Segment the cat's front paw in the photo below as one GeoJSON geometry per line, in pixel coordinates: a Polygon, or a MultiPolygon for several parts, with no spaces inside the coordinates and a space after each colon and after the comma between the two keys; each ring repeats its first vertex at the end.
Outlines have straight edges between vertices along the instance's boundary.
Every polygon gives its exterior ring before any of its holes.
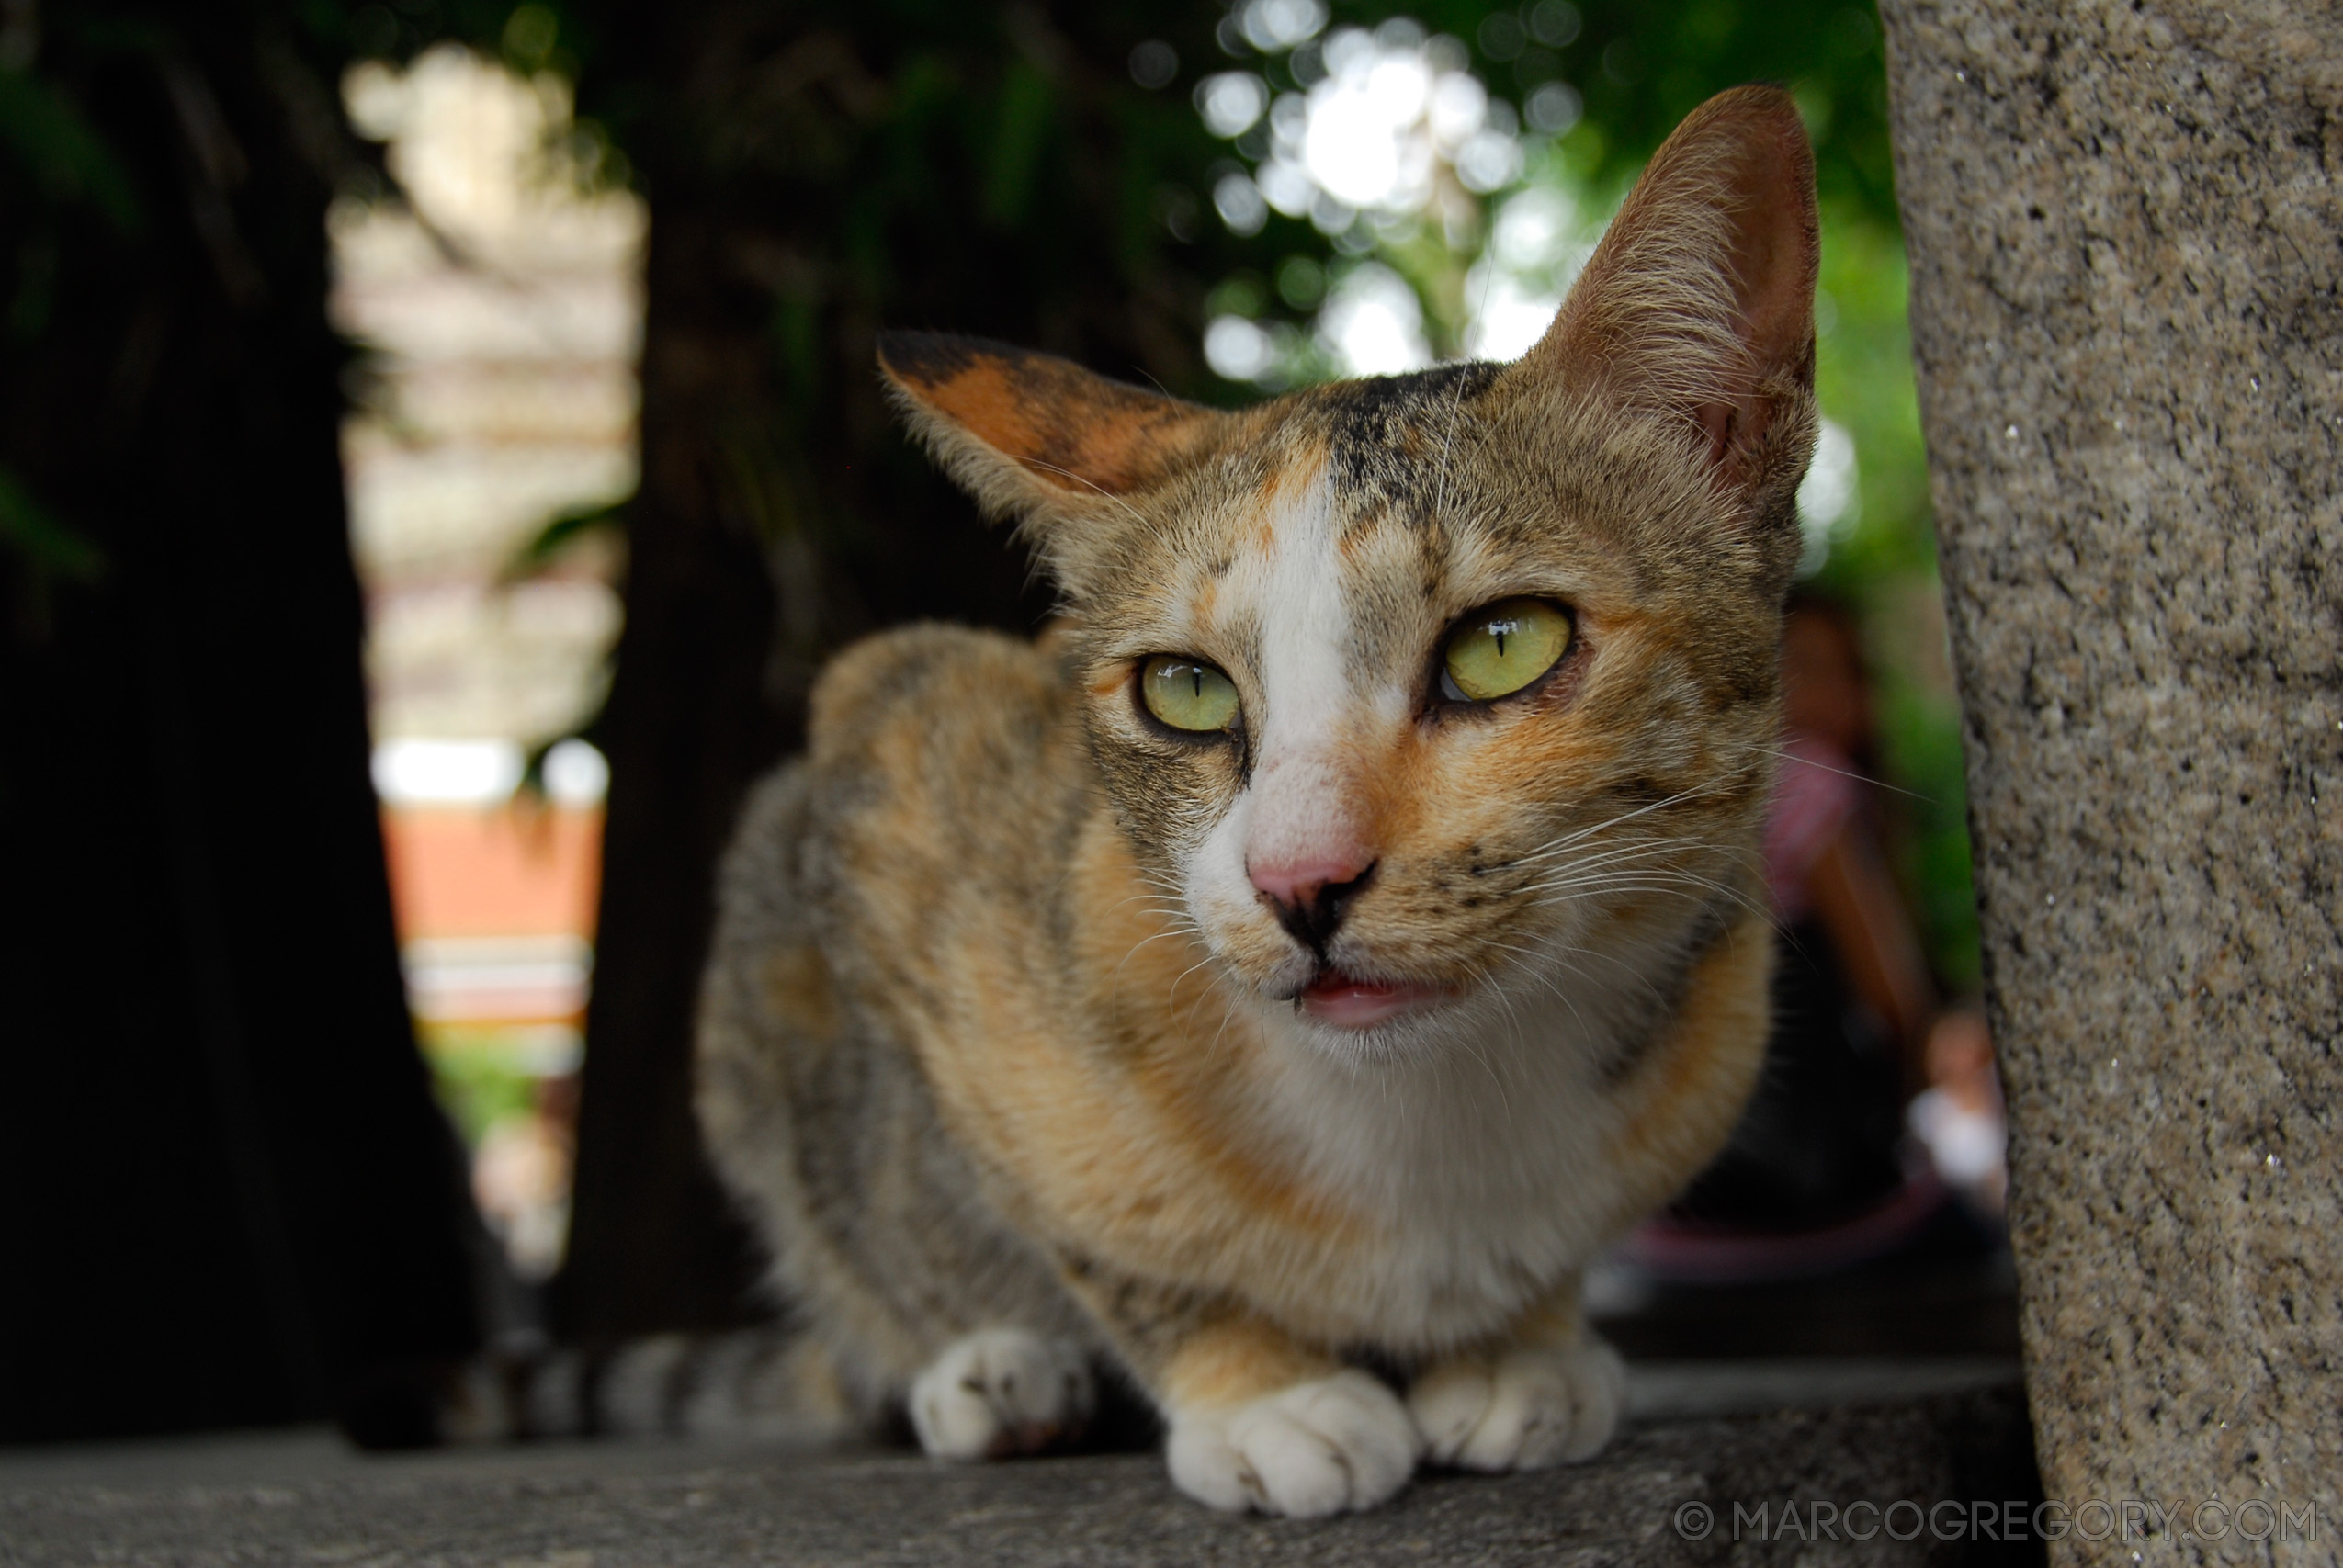
{"type": "Polygon", "coordinates": [[[1618,1353],[1601,1340],[1590,1337],[1568,1348],[1519,1348],[1489,1359],[1463,1359],[1435,1367],[1410,1388],[1409,1405],[1434,1462],[1488,1472],[1533,1469],[1589,1459],[1605,1445],[1615,1428],[1624,1401],[1625,1371],[1618,1353]]]}
{"type": "Polygon", "coordinates": [[[914,1380],[908,1401],[911,1418],[924,1450],[934,1457],[967,1460],[1006,1457],[1035,1451],[1081,1428],[1094,1406],[1094,1384],[1086,1358],[1078,1347],[1021,1329],[989,1329],[971,1334],[953,1343],[914,1380]]]}
{"type": "Polygon", "coordinates": [[[1232,1409],[1173,1410],[1167,1455],[1172,1477],[1182,1491],[1216,1508],[1309,1517],[1370,1507],[1395,1495],[1410,1478],[1421,1444],[1406,1410],[1389,1388],[1364,1371],[1347,1370],[1332,1376],[1291,1386],[1232,1409]]]}

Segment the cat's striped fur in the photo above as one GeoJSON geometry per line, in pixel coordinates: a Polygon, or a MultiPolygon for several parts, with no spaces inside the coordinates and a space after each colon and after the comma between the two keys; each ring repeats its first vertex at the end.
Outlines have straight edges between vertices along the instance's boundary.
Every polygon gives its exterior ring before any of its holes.
{"type": "Polygon", "coordinates": [[[1754,854],[1775,727],[1777,609],[1797,552],[1793,497],[1811,446],[1815,230],[1810,157],[1786,96],[1746,88],[1705,105],[1658,155],[1542,344],[1522,360],[1309,389],[1236,414],[1188,406],[996,344],[907,334],[882,343],[886,374],[913,427],[990,510],[1015,519],[1065,593],[1065,620],[1038,644],[934,626],[881,636],[840,656],[815,692],[809,750],[755,793],[724,874],[720,927],[704,992],[697,1103],[719,1168],[772,1248],[774,1285],[808,1325],[797,1378],[842,1425],[905,1406],[932,1451],[969,1456],[1029,1449],[1082,1420],[1097,1365],[1120,1368],[1163,1410],[1174,1480],[1210,1504],[1302,1514],[1372,1505],[1400,1486],[1421,1456],[1496,1470],[1583,1456],[1608,1437],[1620,1394],[1619,1363],[1579,1322],[1578,1275],[1598,1250],[1692,1175],[1725,1138],[1760,1058],[1770,952],[1754,854]],[[1550,675],[1487,705],[1442,701],[1435,682],[1443,633],[1469,610],[1517,594],[1568,606],[1576,637],[1550,675]],[[1156,653],[1205,659],[1236,682],[1242,720],[1201,739],[1152,722],[1135,696],[1136,671],[1156,653]],[[1341,866],[1340,915],[1298,926],[1262,866],[1341,866]],[[1416,1000],[1361,1025],[1304,1005],[1332,976],[1416,1000]]]}

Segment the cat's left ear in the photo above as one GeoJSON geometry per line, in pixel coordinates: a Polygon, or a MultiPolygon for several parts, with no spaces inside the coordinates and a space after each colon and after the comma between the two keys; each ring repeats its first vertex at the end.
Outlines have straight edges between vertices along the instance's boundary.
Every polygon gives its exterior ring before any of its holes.
{"type": "Polygon", "coordinates": [[[1102,377],[1063,359],[980,339],[923,333],[881,333],[877,344],[881,373],[911,425],[947,471],[991,516],[1016,519],[1036,542],[1066,588],[1080,592],[1086,536],[1110,525],[1115,501],[1156,485],[1206,450],[1224,414],[1102,377]]]}
{"type": "Polygon", "coordinates": [[[1658,151],[1598,246],[1545,336],[1508,375],[1564,392],[1597,388],[1606,399],[1678,419],[1725,489],[1768,515],[1787,504],[1813,443],[1814,301],[1819,255],[1813,155],[1791,96],[1776,87],[1748,86],[1719,94],[1693,110],[1658,151]]]}

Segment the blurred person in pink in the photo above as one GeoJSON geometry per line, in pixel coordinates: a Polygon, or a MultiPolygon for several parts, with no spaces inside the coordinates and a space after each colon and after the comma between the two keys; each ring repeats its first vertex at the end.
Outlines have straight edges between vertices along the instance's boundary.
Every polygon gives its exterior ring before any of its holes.
{"type": "Polygon", "coordinates": [[[1822,1272],[1896,1251],[1917,1237],[1944,1208],[1949,1192],[1927,1150],[1930,1132],[1965,1137],[1969,1159],[1958,1175],[1984,1192],[1983,1167],[1998,1167],[1998,1100],[1986,1103],[1992,1063],[1981,1020],[1967,1010],[1941,1013],[1910,915],[1888,869],[1873,801],[1873,716],[1856,624],[1842,605],[1802,592],[1785,615],[1782,659],[1784,723],[1778,784],[1763,834],[1764,871],[1780,937],[1772,999],[1776,1021],[1760,1082],[1727,1147],[1671,1208],[1630,1238],[1627,1258],[1655,1275],[1689,1282],[1745,1280],[1822,1272]],[[1948,1091],[1921,1100],[1930,1119],[1907,1137],[1907,1098],[1930,1081],[1932,1066],[1959,1079],[1958,1103],[1948,1091]]]}

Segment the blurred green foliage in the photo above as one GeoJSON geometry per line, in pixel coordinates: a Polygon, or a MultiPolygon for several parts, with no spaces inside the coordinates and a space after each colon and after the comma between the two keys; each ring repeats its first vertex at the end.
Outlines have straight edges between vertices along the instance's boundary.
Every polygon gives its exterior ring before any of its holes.
{"type": "Polygon", "coordinates": [[[1859,461],[1858,503],[1851,524],[1835,533],[1814,585],[1852,605],[1863,626],[1874,690],[1879,765],[1901,793],[1886,802],[1899,868],[1941,982],[1954,994],[1974,993],[1981,979],[1966,815],[1960,716],[1949,666],[1907,313],[1908,279],[1899,234],[1863,209],[1831,204],[1824,209],[1824,249],[1818,303],[1817,396],[1826,415],[1852,435],[1859,461]]]}
{"type": "MultiPolygon", "coordinates": [[[[38,69],[38,21],[13,15],[0,28],[0,210],[10,215],[5,230],[17,243],[0,298],[0,339],[15,351],[40,337],[51,324],[60,267],[69,264],[73,241],[119,244],[135,237],[141,226],[141,207],[129,175],[62,82],[38,69]]],[[[38,501],[28,481],[13,468],[0,462],[0,586],[17,635],[38,637],[50,621],[52,594],[61,583],[93,581],[103,571],[104,553],[82,530],[38,501]]]]}
{"type": "Polygon", "coordinates": [[[548,1073],[547,1053],[536,1032],[492,1027],[440,1025],[418,1032],[424,1055],[431,1072],[435,1095],[469,1147],[476,1147],[491,1127],[506,1119],[536,1111],[539,1084],[548,1073]]]}
{"type": "Polygon", "coordinates": [[[105,559],[95,545],[37,502],[11,470],[0,465],[0,541],[17,553],[20,565],[41,580],[93,581],[102,573],[105,559]]]}
{"type": "MultiPolygon", "coordinates": [[[[234,234],[233,196],[250,172],[223,123],[217,91],[196,64],[187,28],[212,24],[156,0],[19,0],[0,8],[0,349],[17,374],[54,358],[85,358],[100,306],[130,307],[96,280],[120,281],[170,251],[169,220],[193,208],[210,243],[211,258],[248,291],[259,278],[247,243],[234,234]],[[175,107],[187,164],[131,157],[103,127],[148,129],[137,94],[158,83],[175,107]]],[[[56,494],[76,481],[48,468],[69,463],[43,425],[47,410],[16,405],[0,412],[0,615],[16,641],[35,645],[48,638],[61,590],[96,585],[107,576],[108,545],[97,525],[56,494]]],[[[277,98],[310,132],[298,153],[338,175],[357,146],[340,130],[320,65],[336,58],[346,18],[338,6],[289,3],[251,6],[249,51],[263,58],[277,98]]],[[[159,312],[150,309],[117,367],[116,398],[128,407],[160,329],[159,312]]]]}
{"type": "Polygon", "coordinates": [[[134,233],[140,226],[141,215],[129,176],[92,125],[61,86],[20,68],[0,70],[0,141],[5,141],[16,167],[48,202],[85,203],[96,209],[118,233],[134,233]]]}
{"type": "Polygon", "coordinates": [[[1566,45],[1538,43],[1540,0],[1512,6],[1441,0],[1400,7],[1353,6],[1346,0],[1334,7],[1338,20],[1355,15],[1364,21],[1402,9],[1475,45],[1476,68],[1492,90],[1520,98],[1547,81],[1567,81],[1584,99],[1585,174],[1601,182],[1632,174],[1682,117],[1716,91],[1749,82],[1775,82],[1794,91],[1815,141],[1819,190],[1825,204],[1860,213],[1893,229],[1896,222],[1886,119],[1886,85],[1875,9],[1844,0],[1577,0],[1575,34],[1566,45]]]}

